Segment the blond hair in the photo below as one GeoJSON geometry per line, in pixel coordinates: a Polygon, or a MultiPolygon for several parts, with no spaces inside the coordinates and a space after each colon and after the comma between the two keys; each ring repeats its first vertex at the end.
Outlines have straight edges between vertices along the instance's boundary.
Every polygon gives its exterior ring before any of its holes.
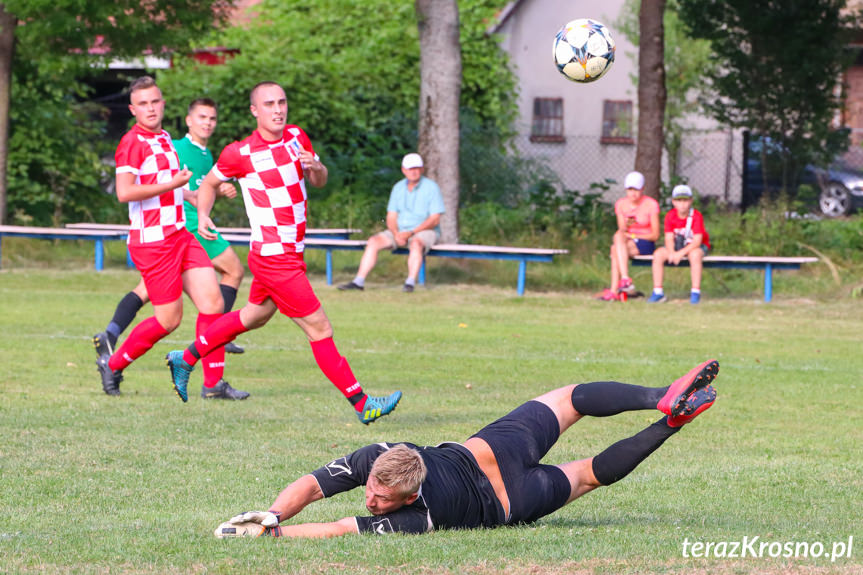
{"type": "Polygon", "coordinates": [[[419,452],[403,444],[398,444],[379,456],[375,461],[370,472],[381,485],[397,490],[401,495],[410,495],[419,491],[420,486],[426,477],[427,471],[425,464],[419,452]]]}

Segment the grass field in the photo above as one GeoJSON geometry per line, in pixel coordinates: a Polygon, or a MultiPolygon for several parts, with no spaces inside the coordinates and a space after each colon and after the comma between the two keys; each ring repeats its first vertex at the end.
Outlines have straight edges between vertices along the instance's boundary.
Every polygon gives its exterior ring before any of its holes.
{"type": "MultiPolygon", "coordinates": [[[[89,338],[108,321],[118,300],[138,280],[134,272],[36,269],[18,266],[0,273],[0,425],[0,573],[500,573],[863,573],[863,409],[861,334],[863,311],[858,300],[815,304],[808,300],[708,299],[698,308],[679,301],[651,308],[639,301],[608,305],[581,295],[548,293],[514,297],[514,290],[443,284],[408,295],[380,282],[363,293],[342,293],[312,278],[336,331],[337,344],[368,391],[378,394],[400,388],[406,396],[396,413],[369,427],[358,424],[348,405],[319,372],[301,332],[283,316],[238,339],[248,353],[230,358],[225,377],[253,397],[239,403],[205,402],[196,397],[201,375],[195,372],[188,405],[173,395],[162,356],[192,338],[194,314],[189,305],[183,326],[128,370],[119,399],[102,394],[89,338]],[[288,480],[370,442],[407,440],[422,444],[464,440],[478,427],[541,392],[573,382],[612,379],[646,385],[664,385],[709,356],[720,360],[717,405],[670,440],[620,484],[594,492],[532,526],[482,531],[450,531],[421,536],[353,537],[322,541],[214,539],[213,528],[238,511],[265,508],[288,480]],[[854,540],[850,558],[777,557],[684,558],[683,541],[739,542],[756,537],[763,542],[825,544],[854,540]]],[[[634,412],[610,418],[584,418],[562,438],[545,461],[554,463],[590,456],[657,419],[657,412],[634,412]]],[[[327,521],[365,512],[358,492],[314,504],[301,517],[308,521],[327,521]]]]}

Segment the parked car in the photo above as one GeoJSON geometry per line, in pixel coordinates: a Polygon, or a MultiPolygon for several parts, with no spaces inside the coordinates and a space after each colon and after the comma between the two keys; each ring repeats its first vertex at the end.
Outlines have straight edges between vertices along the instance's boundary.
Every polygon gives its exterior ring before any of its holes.
{"type": "MultiPolygon", "coordinates": [[[[808,165],[801,171],[793,188],[788,191],[797,198],[802,199],[797,195],[803,185],[811,186],[816,193],[811,199],[810,209],[826,217],[833,218],[846,215],[857,209],[863,208],[863,170],[842,161],[837,161],[827,169],[808,165]]],[[[757,203],[765,191],[764,181],[761,167],[760,142],[753,137],[749,142],[749,149],[745,159],[745,168],[743,178],[743,199],[742,203],[744,208],[757,203]]],[[[777,193],[782,187],[781,175],[769,169],[767,180],[767,190],[771,193],[777,193]]]]}

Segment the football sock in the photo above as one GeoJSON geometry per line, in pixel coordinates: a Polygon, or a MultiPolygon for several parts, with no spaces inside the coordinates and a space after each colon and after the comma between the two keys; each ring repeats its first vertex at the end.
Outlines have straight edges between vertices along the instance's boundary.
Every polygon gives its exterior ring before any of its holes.
{"type": "Polygon", "coordinates": [[[154,344],[170,333],[162,327],[157,320],[155,315],[142,321],[133,329],[124,343],[111,357],[109,361],[109,367],[113,370],[123,370],[136,359],[146,353],[154,344]]]}
{"type": "Polygon", "coordinates": [[[314,357],[320,369],[331,382],[352,404],[357,411],[361,411],[365,404],[366,395],[364,394],[361,386],[355,377],[346,359],[339,354],[332,337],[310,342],[314,357]]]}
{"type": "Polygon", "coordinates": [[[114,348],[119,337],[128,327],[134,319],[137,313],[144,305],[142,299],[133,291],[131,291],[122,298],[118,304],[113,317],[111,321],[106,328],[106,332],[108,336],[112,348],[114,348]]]}
{"type": "Polygon", "coordinates": [[[669,387],[655,388],[608,381],[606,382],[595,382],[576,385],[572,392],[571,398],[572,404],[576,411],[583,415],[602,417],[609,416],[628,411],[654,409],[667,391],[669,387]]]}
{"type": "Polygon", "coordinates": [[[641,462],[663,444],[665,440],[675,433],[681,428],[671,428],[667,422],[667,415],[660,420],[633,436],[615,443],[593,458],[592,463],[592,470],[597,480],[603,485],[610,485],[622,479],[638,466],[641,462]]]}
{"type": "Polygon", "coordinates": [[[208,355],[213,349],[218,348],[231,341],[238,335],[249,330],[242,323],[240,319],[240,309],[218,317],[208,328],[204,334],[198,334],[196,340],[183,353],[183,359],[189,366],[194,366],[198,360],[208,355]]]}
{"type": "Polygon", "coordinates": [[[227,314],[232,310],[235,303],[238,291],[237,288],[224,284],[220,284],[220,288],[221,294],[223,298],[224,304],[224,309],[223,313],[227,314]]]}
{"type": "MultiPolygon", "coordinates": [[[[213,348],[208,354],[203,357],[202,367],[204,387],[211,388],[215,386],[222,378],[224,372],[225,358],[224,345],[213,348]]],[[[199,313],[196,324],[196,335],[199,340],[203,334],[207,332],[208,328],[220,318],[223,314],[207,314],[199,313]]]]}
{"type": "Polygon", "coordinates": [[[353,283],[357,285],[357,286],[364,287],[364,279],[358,276],[354,278],[353,283]]]}

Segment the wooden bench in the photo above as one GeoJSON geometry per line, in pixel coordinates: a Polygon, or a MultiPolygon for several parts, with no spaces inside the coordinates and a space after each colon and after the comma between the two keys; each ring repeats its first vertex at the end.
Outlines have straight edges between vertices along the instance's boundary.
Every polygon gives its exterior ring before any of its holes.
{"type": "MultiPolygon", "coordinates": [[[[820,261],[815,257],[785,257],[763,256],[730,256],[716,255],[714,256],[705,256],[703,260],[703,268],[712,268],[759,269],[764,271],[764,301],[769,303],[772,299],[773,285],[773,269],[800,269],[803,263],[814,263],[820,261]]],[[[653,255],[640,255],[634,257],[632,261],[634,266],[652,266],[653,255]]],[[[689,267],[689,261],[684,258],[677,267],[689,267]]],[[[667,261],[666,267],[672,266],[667,261]]]]}
{"type": "Polygon", "coordinates": [[[102,230],[96,229],[74,229],[2,225],[0,229],[0,253],[2,253],[2,237],[18,237],[44,239],[85,240],[94,242],[94,268],[100,272],[104,266],[104,249],[103,242],[109,240],[125,240],[127,231],[106,229],[102,230]]]}
{"type": "MultiPolygon", "coordinates": [[[[519,296],[523,296],[525,290],[526,274],[526,266],[528,262],[552,262],[554,256],[568,253],[569,250],[475,245],[465,244],[437,244],[429,251],[428,256],[456,258],[510,260],[518,261],[517,292],[519,296]]],[[[326,249],[326,271],[327,285],[333,285],[333,274],[332,251],[337,250],[360,251],[365,250],[366,240],[331,239],[311,237],[306,237],[305,246],[310,249],[326,249]]],[[[231,234],[223,233],[222,237],[233,244],[249,244],[249,234],[231,234]]],[[[419,273],[418,281],[420,285],[425,285],[425,258],[419,273]]],[[[399,248],[392,253],[405,255],[409,253],[406,248],[399,248]]]]}

